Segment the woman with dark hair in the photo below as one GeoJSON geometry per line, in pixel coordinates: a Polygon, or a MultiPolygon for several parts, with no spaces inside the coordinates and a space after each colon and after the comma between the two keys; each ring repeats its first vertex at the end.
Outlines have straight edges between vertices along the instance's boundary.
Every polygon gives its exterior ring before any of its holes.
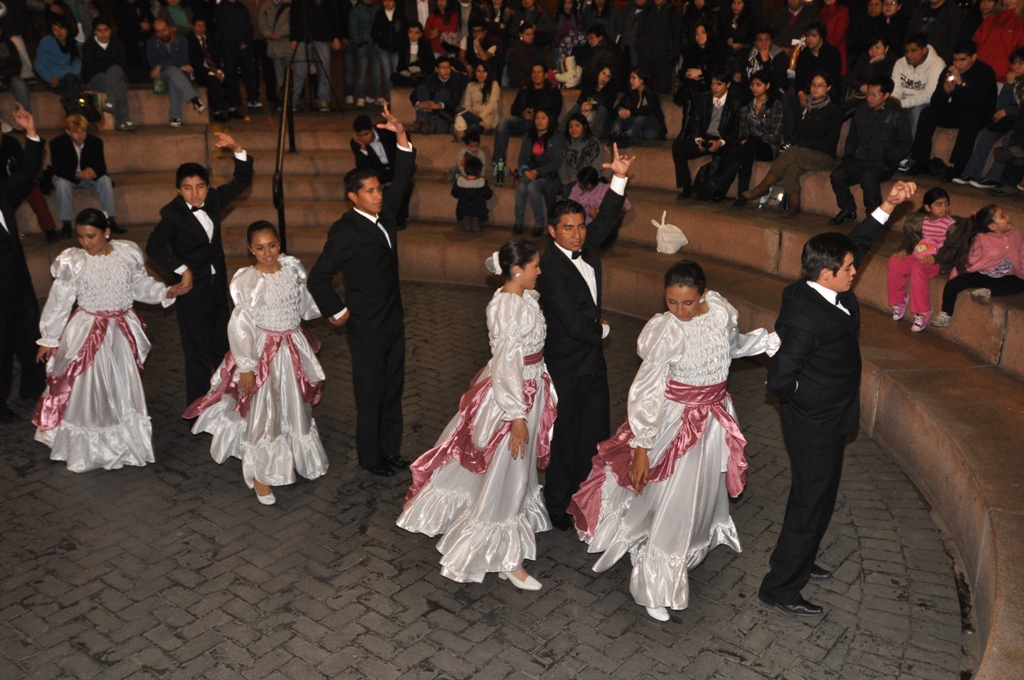
{"type": "Polygon", "coordinates": [[[514,210],[515,220],[513,234],[521,234],[524,228],[527,202],[532,206],[535,222],[532,235],[536,237],[543,235],[547,222],[547,207],[553,204],[561,189],[558,174],[563,162],[565,153],[565,141],[555,128],[556,124],[547,110],[541,109],[535,112],[533,124],[522,141],[518,160],[519,174],[514,210]]]}
{"type": "MultiPolygon", "coordinates": [[[[739,136],[737,143],[724,150],[727,155],[727,166],[738,175],[737,197],[732,207],[743,207],[748,201],[743,195],[749,188],[752,172],[752,166],[755,161],[773,161],[779,155],[783,142],[782,128],[783,112],[782,102],[774,94],[771,72],[759,71],[750,78],[750,90],[753,96],[752,101],[745,105],[740,115],[739,136]]],[[[731,175],[721,182],[721,186],[730,187],[732,180],[731,175]]]]}
{"type": "Polygon", "coordinates": [[[857,58],[845,79],[847,94],[844,104],[848,111],[865,102],[868,82],[874,77],[891,77],[894,65],[899,57],[890,47],[889,39],[885,36],[878,36],[870,44],[867,52],[857,58]]]}
{"type": "Polygon", "coordinates": [[[585,167],[590,167],[600,171],[603,161],[604,155],[601,143],[592,133],[586,118],[581,113],[575,113],[570,116],[566,123],[564,160],[559,170],[559,179],[562,185],[560,194],[567,196],[576,182],[578,172],[585,167]]]}
{"type": "Polygon", "coordinates": [[[721,56],[714,41],[712,25],[702,22],[695,25],[687,50],[684,53],[677,90],[674,96],[674,102],[684,110],[684,118],[689,115],[692,102],[702,93],[710,91],[711,75],[721,63],[721,56]]]}
{"type": "Polygon", "coordinates": [[[716,546],[724,544],[740,553],[739,535],[729,512],[729,497],[739,496],[746,483],[745,440],[736,421],[736,412],[726,388],[732,359],[766,353],[773,356],[781,344],[777,335],[762,328],[745,335],[738,331],[738,312],[722,295],[706,289],[705,273],[696,262],[685,260],[674,264],[665,275],[665,301],[668,311],[654,316],[645,326],[636,344],[642,363],[629,390],[626,421],[611,438],[598,445],[591,476],[574,496],[569,510],[590,553],[603,553],[592,568],[598,573],[608,570],[628,553],[632,559],[630,591],[635,601],[657,621],[668,622],[668,609],[685,610],[689,601],[687,570],[697,567],[716,546]]]}
{"type": "MultiPolygon", "coordinates": [[[[891,47],[892,44],[885,27],[885,18],[882,12],[883,0],[867,0],[865,12],[854,16],[851,12],[851,24],[847,34],[847,42],[848,62],[854,62],[861,55],[866,53],[879,36],[885,35],[891,47]]],[[[902,49],[898,50],[894,47],[893,51],[898,55],[902,55],[902,49]]]]}
{"type": "Polygon", "coordinates": [[[60,252],[50,268],[54,281],[40,319],[40,335],[37,362],[46,362],[47,386],[37,405],[33,422],[37,427],[35,439],[51,448],[50,460],[65,461],[71,472],[83,472],[101,468],[110,470],[153,463],[152,432],[140,373],[151,347],[141,320],[133,310],[133,301],[169,306],[183,290],[182,283],[169,287],[148,275],[141,249],[132,241],[111,239],[110,224],[100,209],[88,208],[77,214],[75,231],[79,245],[60,252]]]}
{"type": "Polygon", "coordinates": [[[192,434],[212,433],[211,456],[220,465],[233,456],[241,460],[244,480],[264,506],[276,503],[273,487],[295,484],[296,474],[311,480],[326,474],[328,462],[311,410],[319,401],[325,375],[316,357],[321,344],[301,328],[300,321],[318,318],[322,315],[306,287],[307,271],[298,259],[282,253],[277,229],[268,221],[256,221],[247,230],[248,249],[256,261],[255,265],[237,270],[231,282],[230,293],[235,306],[228,324],[230,350],[211,379],[209,392],[191,404],[183,416],[188,419],[195,418],[192,434]]]}
{"type": "Polygon", "coordinates": [[[616,95],[611,68],[606,66],[597,75],[595,83],[591,84],[583,83],[576,104],[567,112],[570,116],[580,112],[585,118],[596,136],[603,137],[607,135],[609,130],[609,116],[614,107],[616,95]]]}
{"type": "Polygon", "coordinates": [[[453,56],[458,52],[460,15],[457,10],[456,3],[448,0],[436,0],[435,6],[431,11],[423,30],[430,41],[435,58],[444,55],[453,56]]]}
{"type": "Polygon", "coordinates": [[[730,11],[721,15],[718,30],[718,35],[724,47],[724,62],[735,73],[741,72],[744,61],[747,57],[753,44],[758,25],[758,20],[745,0],[731,0],[730,11]]]}
{"type": "Polygon", "coordinates": [[[629,82],[630,90],[623,93],[615,107],[612,134],[620,148],[627,148],[635,140],[646,140],[663,139],[667,131],[659,96],[653,87],[648,87],[648,76],[642,69],[637,68],[630,71],[629,82]]]}
{"type": "Polygon", "coordinates": [[[488,258],[487,269],[503,278],[503,286],[496,291],[485,311],[492,359],[480,370],[461,399],[458,413],[453,417],[433,447],[410,465],[413,481],[396,524],[403,529],[432,537],[444,534],[437,547],[441,555],[441,575],[459,583],[482,582],[488,573],[494,573],[520,590],[537,591],[543,586],[525,571],[524,560],[536,560],[536,533],[552,529],[536,472],[548,466],[551,434],[556,414],[556,396],[542,356],[547,329],[534,287],[541,272],[536,245],[516,236],[488,258]]]}
{"type": "Polygon", "coordinates": [[[489,64],[481,62],[477,64],[472,74],[472,80],[467,85],[464,95],[461,110],[457,111],[452,133],[460,140],[469,132],[481,133],[487,130],[494,130],[498,122],[501,90],[499,85],[490,69],[489,64]]]}
{"type": "Polygon", "coordinates": [[[79,77],[82,65],[81,54],[75,38],[76,29],[72,29],[64,20],[53,20],[50,24],[50,34],[41,39],[34,62],[34,68],[39,75],[42,83],[49,91],[66,98],[77,99],[81,96],[81,86],[79,77]]]}

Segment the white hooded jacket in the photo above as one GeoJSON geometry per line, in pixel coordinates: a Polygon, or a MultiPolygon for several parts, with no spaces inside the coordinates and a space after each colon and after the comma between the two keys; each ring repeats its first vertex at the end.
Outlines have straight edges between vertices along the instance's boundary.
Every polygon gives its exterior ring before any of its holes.
{"type": "Polygon", "coordinates": [[[916,67],[909,65],[906,57],[902,57],[895,63],[892,74],[895,87],[892,97],[899,100],[904,109],[930,103],[930,99],[936,88],[940,77],[946,66],[944,60],[939,56],[934,47],[928,46],[928,55],[923,63],[916,67]]]}

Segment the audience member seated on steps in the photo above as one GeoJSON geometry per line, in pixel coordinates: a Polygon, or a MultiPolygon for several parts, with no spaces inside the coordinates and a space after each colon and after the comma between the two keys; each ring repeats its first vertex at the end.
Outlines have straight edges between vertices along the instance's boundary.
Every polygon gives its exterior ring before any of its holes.
{"type": "Polygon", "coordinates": [[[890,48],[887,36],[879,36],[869,47],[868,51],[858,57],[846,77],[845,83],[848,94],[843,104],[846,110],[864,103],[869,81],[877,77],[886,77],[891,79],[897,56],[890,48]]]}
{"type": "MultiPolygon", "coordinates": [[[[398,153],[397,136],[389,130],[377,128],[368,115],[360,115],[353,122],[353,134],[349,145],[354,156],[357,170],[373,170],[382,187],[386,187],[394,181],[396,157],[398,153]]],[[[401,230],[405,229],[408,217],[408,207],[412,186],[409,190],[395,214],[396,229],[401,230]]]]}
{"type": "Polygon", "coordinates": [[[451,57],[457,52],[460,23],[460,14],[457,8],[458,0],[436,0],[425,24],[425,32],[430,41],[435,58],[445,55],[451,57]]]}
{"type": "Polygon", "coordinates": [[[794,144],[786,148],[772,164],[768,173],[755,188],[741,195],[748,200],[766,195],[774,184],[782,178],[789,204],[784,216],[791,217],[799,214],[801,194],[800,177],[807,172],[832,170],[842,125],[842,109],[828,96],[832,86],[829,73],[815,75],[811,82],[809,95],[804,102],[802,113],[797,123],[794,144]]]}
{"type": "MultiPolygon", "coordinates": [[[[12,200],[11,209],[16,210],[22,199],[28,202],[36,217],[48,243],[58,242],[60,238],[52,215],[37,182],[33,181],[32,185],[20,200],[13,196],[8,199],[12,200]]],[[[4,178],[9,178],[17,172],[24,164],[24,150],[20,143],[11,135],[3,134],[0,140],[0,167],[4,178]]]]}
{"type": "Polygon", "coordinates": [[[536,28],[535,43],[537,47],[543,48],[551,44],[555,29],[554,25],[547,12],[537,7],[536,0],[521,0],[518,5],[522,8],[514,14],[512,20],[513,26],[522,26],[526,24],[531,24],[536,28]]]}
{"type": "Polygon", "coordinates": [[[883,0],[883,6],[882,10],[883,22],[881,25],[882,34],[889,38],[891,44],[895,47],[901,47],[905,44],[905,40],[907,36],[908,20],[907,13],[903,10],[903,6],[901,0],[883,0]]]}
{"type": "Polygon", "coordinates": [[[755,13],[760,11],[752,7],[748,0],[732,0],[728,7],[723,7],[719,19],[719,38],[722,43],[725,65],[742,80],[742,74],[754,43],[762,19],[755,13]]]}
{"type": "Polygon", "coordinates": [[[554,204],[561,189],[558,173],[564,159],[565,141],[556,129],[557,119],[544,109],[538,109],[533,118],[533,123],[523,140],[518,159],[519,176],[514,207],[515,221],[512,234],[521,234],[524,228],[527,200],[532,207],[535,221],[532,236],[538,237],[544,234],[548,209],[554,204]]]}
{"type": "MultiPolygon", "coordinates": [[[[10,91],[18,103],[27,111],[31,112],[31,108],[28,88],[24,80],[20,75],[22,71],[22,62],[16,45],[9,37],[4,34],[2,25],[0,27],[0,91],[10,91]]],[[[4,122],[3,126],[6,131],[10,131],[10,126],[4,122]]],[[[0,123],[3,122],[3,116],[0,112],[0,123]]]]}
{"type": "Polygon", "coordinates": [[[545,64],[544,54],[535,43],[536,27],[532,24],[526,23],[519,26],[519,40],[508,52],[506,60],[506,76],[502,83],[507,87],[518,88],[526,87],[530,84],[533,65],[537,63],[545,64]]]}
{"type": "Polygon", "coordinates": [[[501,119],[496,129],[493,159],[495,163],[506,159],[509,136],[514,135],[524,135],[531,129],[535,113],[543,108],[556,123],[561,113],[562,105],[562,96],[560,91],[553,87],[546,77],[546,67],[543,62],[538,62],[533,65],[529,84],[521,88],[511,106],[510,116],[501,119]]]}
{"type": "Polygon", "coordinates": [[[316,98],[321,112],[330,112],[330,73],[331,51],[340,51],[342,47],[342,22],[338,3],[329,0],[322,2],[303,2],[291,3],[290,16],[290,46],[293,53],[301,44],[304,48],[294,55],[292,106],[297,106],[302,96],[308,74],[313,66],[322,72],[318,78],[316,98]],[[306,37],[310,39],[309,43],[303,42],[306,37]]]}
{"type": "Polygon", "coordinates": [[[890,98],[894,85],[891,78],[881,76],[869,81],[866,95],[867,105],[858,107],[851,121],[846,141],[844,154],[840,165],[832,170],[830,180],[840,211],[828,224],[837,225],[857,219],[856,203],[849,186],[861,184],[866,215],[870,215],[882,202],[881,183],[893,176],[901,160],[908,154],[913,142],[906,116],[898,102],[890,98]]]}
{"type": "MultiPolygon", "coordinates": [[[[750,89],[754,99],[744,106],[740,114],[738,140],[724,149],[724,160],[729,171],[738,173],[737,197],[732,207],[742,207],[748,202],[743,193],[749,189],[754,161],[773,161],[778,157],[783,143],[782,129],[783,119],[783,106],[772,81],[773,74],[766,69],[753,74],[750,80],[750,89]]],[[[723,186],[731,186],[732,179],[731,175],[723,178],[721,182],[723,186]]]]}
{"type": "Polygon", "coordinates": [[[407,39],[400,48],[397,70],[391,77],[392,84],[401,87],[417,88],[428,75],[434,72],[435,65],[433,53],[429,41],[424,36],[423,29],[418,21],[409,25],[407,29],[407,39]]]}
{"type": "Polygon", "coordinates": [[[180,0],[166,0],[162,5],[156,18],[165,20],[175,33],[183,37],[187,35],[190,29],[194,15],[193,10],[189,7],[185,7],[180,0]]]}
{"type": "Polygon", "coordinates": [[[80,74],[82,64],[79,46],[73,35],[78,29],[70,28],[61,19],[50,23],[50,34],[43,37],[39,44],[34,63],[34,67],[46,89],[64,98],[77,99],[81,96],[80,74]]]}
{"type": "MultiPolygon", "coordinates": [[[[580,84],[582,90],[595,90],[601,72],[607,68],[611,76],[613,94],[626,86],[628,72],[624,57],[618,47],[608,35],[605,24],[597,24],[590,27],[587,31],[587,42],[590,48],[590,54],[584,66],[580,84]]],[[[614,6],[609,4],[614,11],[614,6]]]]}
{"type": "Polygon", "coordinates": [[[483,224],[489,220],[489,212],[486,201],[493,197],[493,192],[489,186],[486,179],[482,177],[483,165],[482,161],[475,156],[467,156],[463,168],[465,175],[461,174],[456,178],[450,194],[457,199],[456,216],[460,227],[469,232],[479,232],[483,224]]]}
{"type": "Polygon", "coordinates": [[[224,86],[226,79],[221,54],[212,36],[208,33],[206,20],[202,18],[194,18],[192,24],[193,30],[187,37],[190,63],[193,69],[192,74],[196,84],[206,88],[207,101],[211,110],[211,118],[218,122],[226,122],[229,118],[244,119],[244,115],[235,107],[228,107],[224,86]]]}
{"type": "Polygon", "coordinates": [[[683,108],[684,117],[690,114],[691,104],[700,94],[710,91],[710,83],[711,75],[721,62],[721,56],[711,37],[713,25],[701,23],[696,25],[689,47],[684,54],[676,92],[673,98],[674,103],[683,108]]]}
{"type": "Polygon", "coordinates": [[[490,63],[479,62],[471,72],[472,81],[467,85],[461,106],[457,108],[453,129],[457,141],[461,140],[465,134],[472,133],[480,134],[485,131],[493,131],[498,124],[501,89],[490,69],[490,63]]]}
{"type": "Polygon", "coordinates": [[[593,86],[585,85],[581,87],[580,94],[575,104],[568,112],[569,116],[579,113],[586,118],[594,134],[599,137],[605,137],[610,130],[609,119],[610,113],[614,108],[616,92],[612,84],[613,79],[612,71],[609,67],[605,67],[598,73],[596,82],[593,86]]]}
{"type": "Polygon", "coordinates": [[[466,175],[465,164],[467,159],[471,157],[477,158],[481,163],[485,163],[485,156],[481,146],[480,134],[472,132],[467,132],[463,139],[463,145],[459,152],[455,166],[449,169],[447,173],[447,178],[449,182],[454,182],[457,177],[466,175]]]}
{"type": "Polygon", "coordinates": [[[841,58],[838,49],[826,42],[827,31],[824,25],[819,22],[813,22],[805,29],[804,36],[805,45],[798,55],[793,85],[783,97],[784,111],[784,137],[787,143],[792,143],[797,121],[800,117],[803,103],[808,95],[811,78],[818,73],[828,73],[831,82],[838,87],[832,92],[831,97],[839,104],[842,100],[838,85],[841,81],[841,58]]]}
{"type": "Polygon", "coordinates": [[[688,160],[710,154],[715,157],[726,147],[736,143],[738,137],[741,113],[743,106],[739,93],[732,93],[730,89],[732,80],[730,70],[724,67],[716,70],[711,79],[711,91],[700,95],[695,101],[685,130],[681,131],[672,146],[672,154],[675,167],[676,185],[681,190],[677,196],[678,201],[692,197],[692,180],[688,160]]]}
{"type": "Polygon", "coordinates": [[[450,57],[443,55],[436,59],[435,71],[411,93],[410,99],[417,111],[415,123],[407,129],[411,132],[419,132],[425,134],[447,134],[453,122],[456,109],[462,102],[467,80],[464,75],[453,70],[450,57]]]}
{"type": "Polygon", "coordinates": [[[891,40],[884,29],[885,18],[882,12],[883,6],[882,0],[868,0],[866,6],[862,5],[855,10],[851,9],[851,23],[848,33],[848,58],[854,61],[861,55],[867,52],[870,45],[880,36],[885,35],[894,53],[898,58],[903,52],[901,47],[892,44],[891,40]]]}
{"type": "Polygon", "coordinates": [[[473,73],[477,65],[482,63],[492,65],[496,60],[497,46],[491,42],[487,35],[486,27],[481,22],[473,23],[470,29],[471,35],[463,37],[460,43],[459,59],[468,73],[473,73]]]}
{"type": "Polygon", "coordinates": [[[941,312],[931,323],[937,327],[948,327],[954,311],[957,296],[962,290],[973,289],[970,296],[982,304],[987,304],[991,297],[1014,295],[1024,292],[1024,240],[1019,232],[1015,230],[1003,208],[993,204],[984,207],[971,217],[955,237],[949,239],[953,252],[953,269],[943,291],[941,312]]]}
{"type": "Polygon", "coordinates": [[[259,99],[258,74],[253,44],[254,36],[254,28],[251,15],[245,5],[237,0],[221,0],[216,6],[216,29],[218,42],[224,62],[226,78],[224,88],[230,106],[241,107],[241,95],[237,73],[241,72],[248,108],[253,109],[262,108],[259,99]]]}
{"type": "MultiPolygon", "coordinates": [[[[609,188],[609,184],[601,176],[600,172],[593,167],[588,166],[580,169],[577,175],[577,180],[569,193],[568,198],[581,204],[585,211],[585,224],[589,224],[599,213],[600,207],[609,188]]],[[[625,199],[622,210],[623,214],[629,211],[632,207],[628,199],[625,199]]]]}
{"type": "MultiPolygon", "coordinates": [[[[749,81],[759,72],[764,71],[769,74],[773,94],[781,98],[788,86],[788,75],[789,55],[773,42],[774,34],[771,28],[763,27],[756,32],[753,46],[748,53],[743,81],[749,81]]],[[[734,82],[738,82],[734,76],[734,82]]]]}
{"type": "Polygon", "coordinates": [[[150,74],[153,79],[161,78],[167,87],[170,101],[169,114],[171,127],[181,127],[182,103],[187,100],[199,114],[206,110],[205,104],[200,100],[187,75],[192,73],[192,67],[189,60],[188,41],[184,38],[179,38],[165,20],[158,19],[153,22],[154,34],[147,43],[147,57],[151,70],[150,74]]]}
{"type": "Polygon", "coordinates": [[[649,78],[648,74],[638,67],[630,72],[629,83],[630,89],[622,94],[615,107],[611,133],[614,143],[625,149],[637,140],[648,140],[663,139],[667,132],[659,96],[655,90],[647,85],[649,78]]]}
{"type": "Polygon", "coordinates": [[[600,141],[594,136],[586,119],[582,114],[577,113],[568,118],[565,126],[566,130],[564,137],[566,150],[562,164],[559,170],[559,180],[562,184],[559,194],[563,197],[567,197],[572,188],[577,184],[578,173],[583,169],[589,167],[601,172],[604,159],[604,154],[600,141]]]}
{"type": "MultiPolygon", "coordinates": [[[[897,60],[893,68],[892,77],[894,84],[893,98],[899,101],[908,119],[912,135],[916,137],[917,126],[922,111],[930,105],[932,95],[936,89],[946,65],[933,48],[927,46],[927,39],[921,35],[914,35],[907,40],[904,50],[904,56],[897,60]]],[[[909,157],[899,166],[902,171],[906,170],[910,163],[909,157]]]]}
{"type": "Polygon", "coordinates": [[[923,111],[920,117],[911,156],[912,162],[907,174],[919,174],[928,170],[931,155],[933,135],[937,127],[958,128],[957,138],[950,156],[951,167],[945,167],[942,179],[947,182],[963,174],[966,165],[971,155],[977,135],[994,113],[997,94],[996,75],[989,65],[977,60],[976,47],[973,41],[963,41],[954,47],[954,62],[943,73],[931,99],[931,105],[923,111]]]}
{"type": "Polygon", "coordinates": [[[948,274],[952,266],[954,251],[950,244],[956,243],[959,233],[966,223],[966,218],[950,216],[950,195],[940,187],[933,187],[923,196],[921,209],[906,217],[903,225],[904,240],[898,251],[889,258],[887,276],[888,301],[892,309],[892,319],[898,321],[905,315],[909,302],[909,309],[915,315],[912,331],[919,332],[926,328],[932,315],[930,303],[929,280],[940,274],[948,274]],[[910,287],[907,293],[908,278],[910,287]]]}
{"type": "Polygon", "coordinates": [[[1005,166],[996,159],[986,175],[984,170],[994,146],[1001,141],[1006,142],[1011,138],[1021,106],[1024,101],[1024,48],[1018,48],[1011,56],[1011,70],[1006,76],[1005,84],[997,96],[996,110],[976,140],[974,149],[962,175],[953,178],[954,183],[973,186],[982,189],[990,189],[998,186],[1005,166]]]}
{"type": "Polygon", "coordinates": [[[72,194],[74,189],[89,189],[97,192],[102,210],[107,217],[112,231],[116,233],[126,233],[125,229],[117,225],[112,179],[107,174],[102,139],[88,134],[88,120],[80,114],[71,114],[62,121],[66,132],[50,141],[50,158],[54,173],[53,181],[60,220],[62,224],[62,236],[69,238],[73,233],[72,221],[74,217],[72,194]]]}
{"type": "Polygon", "coordinates": [[[117,130],[133,132],[137,129],[129,117],[127,78],[125,70],[126,54],[124,46],[120,39],[112,35],[110,21],[101,17],[92,21],[94,36],[85,42],[82,47],[82,61],[81,78],[82,82],[88,83],[93,90],[106,93],[105,110],[113,113],[117,130]]]}
{"type": "Polygon", "coordinates": [[[775,44],[784,49],[791,48],[794,40],[798,40],[804,35],[804,31],[809,24],[818,20],[818,11],[814,5],[800,0],[786,0],[785,5],[776,10],[771,18],[770,25],[775,35],[775,44]]]}

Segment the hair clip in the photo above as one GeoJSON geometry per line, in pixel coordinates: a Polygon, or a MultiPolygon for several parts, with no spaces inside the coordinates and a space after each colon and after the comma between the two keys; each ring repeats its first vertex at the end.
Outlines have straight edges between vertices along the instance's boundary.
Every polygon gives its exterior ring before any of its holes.
{"type": "Polygon", "coordinates": [[[499,275],[501,274],[501,268],[499,260],[499,253],[495,250],[490,257],[485,261],[485,265],[492,274],[499,275]]]}

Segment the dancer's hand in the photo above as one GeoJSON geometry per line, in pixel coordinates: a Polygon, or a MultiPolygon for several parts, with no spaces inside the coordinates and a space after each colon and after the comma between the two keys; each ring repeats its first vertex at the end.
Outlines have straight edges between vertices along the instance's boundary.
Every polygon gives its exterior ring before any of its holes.
{"type": "Polygon", "coordinates": [[[387,123],[377,124],[377,128],[389,130],[396,134],[397,141],[397,145],[401,147],[409,147],[408,138],[404,126],[401,121],[390,112],[389,105],[384,104],[382,114],[387,123]]]}
{"type": "Polygon", "coordinates": [[[238,382],[239,390],[242,396],[247,398],[252,396],[255,388],[255,375],[253,371],[240,373],[238,382]]]}
{"type": "Polygon", "coordinates": [[[186,268],[181,275],[181,281],[175,287],[179,289],[177,295],[183,295],[189,292],[193,286],[193,276],[190,269],[186,268]]]}
{"type": "Polygon", "coordinates": [[[529,434],[525,419],[518,418],[512,421],[510,435],[509,446],[513,459],[517,459],[521,456],[525,456],[526,444],[529,434]]]}
{"type": "Polygon", "coordinates": [[[229,149],[234,153],[240,153],[244,150],[241,145],[233,139],[230,135],[223,132],[214,132],[218,139],[215,145],[216,148],[221,149],[229,149]]]}
{"type": "Polygon", "coordinates": [[[36,363],[43,363],[47,362],[50,358],[54,349],[55,348],[50,347],[40,346],[37,352],[36,359],[36,363]]]}
{"type": "Polygon", "coordinates": [[[641,493],[648,482],[650,475],[650,468],[647,451],[644,447],[636,447],[634,457],[630,469],[629,476],[631,484],[636,492],[641,493]]]}
{"type": "Polygon", "coordinates": [[[613,174],[618,177],[625,178],[631,163],[635,160],[635,156],[629,157],[621,155],[619,153],[617,144],[613,144],[613,159],[611,163],[606,163],[602,164],[603,168],[612,170],[613,174]]]}
{"type": "Polygon", "coordinates": [[[172,299],[182,294],[185,290],[181,283],[168,287],[164,297],[168,299],[172,299]]]}
{"type": "Polygon", "coordinates": [[[22,107],[19,102],[12,114],[15,121],[24,131],[27,137],[33,137],[37,136],[35,123],[33,115],[22,107]]]}
{"type": "Polygon", "coordinates": [[[344,313],[340,317],[336,318],[333,316],[328,318],[328,321],[333,325],[340,327],[342,327],[346,324],[350,317],[350,312],[346,309],[344,313]]]}
{"type": "Polygon", "coordinates": [[[917,192],[917,186],[915,182],[910,182],[898,181],[893,186],[880,207],[885,212],[891,214],[897,205],[911,198],[917,192]]]}

